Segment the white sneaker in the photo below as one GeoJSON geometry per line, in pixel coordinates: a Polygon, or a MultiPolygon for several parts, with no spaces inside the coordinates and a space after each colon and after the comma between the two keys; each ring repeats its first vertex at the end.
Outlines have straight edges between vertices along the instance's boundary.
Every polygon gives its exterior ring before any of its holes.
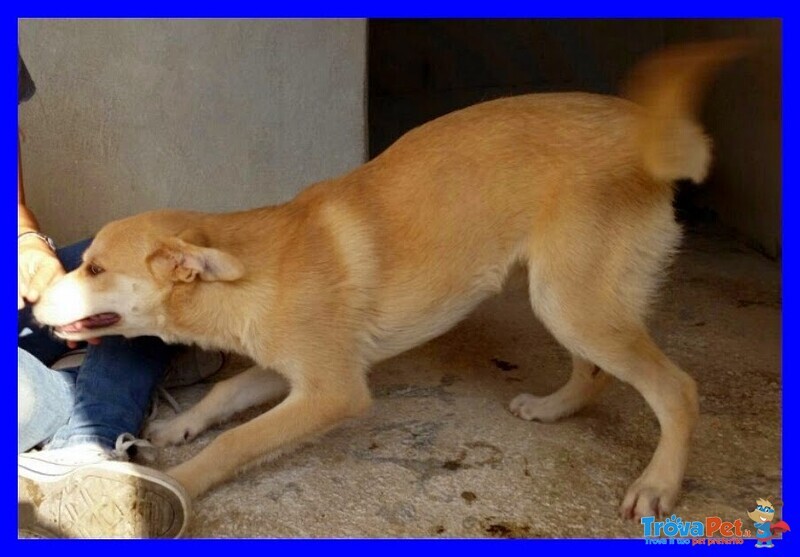
{"type": "Polygon", "coordinates": [[[115,459],[120,458],[119,451],[109,451],[97,445],[84,445],[75,447],[26,453],[18,456],[19,531],[43,538],[46,532],[52,537],[81,538],[179,538],[185,533],[190,513],[190,499],[181,485],[168,475],[150,468],[115,459]]]}

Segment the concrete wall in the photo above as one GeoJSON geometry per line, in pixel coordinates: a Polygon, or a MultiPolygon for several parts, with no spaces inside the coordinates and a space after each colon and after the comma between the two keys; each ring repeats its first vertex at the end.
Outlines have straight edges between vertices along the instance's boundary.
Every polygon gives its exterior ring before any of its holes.
{"type": "Polygon", "coordinates": [[[20,127],[24,133],[23,166],[28,201],[46,231],[62,243],[88,236],[109,220],[149,209],[166,207],[216,211],[235,210],[286,201],[307,184],[342,173],[366,160],[365,118],[366,24],[364,20],[283,21],[265,20],[22,20],[19,26],[21,52],[38,87],[34,98],[20,107],[20,127]]]}

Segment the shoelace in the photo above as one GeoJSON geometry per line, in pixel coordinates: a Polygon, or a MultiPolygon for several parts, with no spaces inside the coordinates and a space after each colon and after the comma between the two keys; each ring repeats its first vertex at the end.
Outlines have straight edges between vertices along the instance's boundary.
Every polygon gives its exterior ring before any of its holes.
{"type": "Polygon", "coordinates": [[[137,447],[139,453],[145,461],[152,462],[155,458],[155,452],[156,448],[148,441],[144,439],[138,438],[131,434],[126,432],[119,435],[116,440],[115,444],[115,448],[112,452],[114,457],[123,460],[128,460],[128,450],[132,447],[137,447]]]}
{"type": "Polygon", "coordinates": [[[157,389],[151,405],[151,410],[147,419],[149,421],[153,420],[157,415],[159,410],[159,400],[164,399],[171,407],[176,414],[181,414],[181,407],[174,397],[172,397],[166,389],[160,386],[157,389]]]}

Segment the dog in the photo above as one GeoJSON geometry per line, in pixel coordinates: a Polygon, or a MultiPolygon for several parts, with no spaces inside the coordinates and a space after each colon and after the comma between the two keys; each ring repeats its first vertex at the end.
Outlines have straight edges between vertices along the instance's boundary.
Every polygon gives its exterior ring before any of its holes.
{"type": "Polygon", "coordinates": [[[310,186],[287,204],[223,214],[165,210],[145,213],[106,224],[86,251],[82,265],[46,290],[32,311],[61,338],[76,341],[104,335],[157,335],[166,341],[232,351],[250,356],[257,366],[217,384],[199,404],[172,420],[153,424],[146,435],[158,446],[189,441],[210,425],[244,409],[274,399],[281,401],[262,415],[223,433],[191,459],[167,471],[195,498],[250,464],[327,431],[347,419],[363,415],[372,402],[366,376],[370,366],[430,340],[452,328],[486,298],[499,292],[512,265],[527,265],[531,305],[536,315],[573,357],[572,377],[560,390],[544,398],[521,394],[509,403],[512,412],[525,420],[553,421],[578,411],[609,382],[609,375],[632,385],[647,401],[661,425],[660,440],[649,465],[625,493],[620,510],[628,518],[665,514],[674,507],[682,482],[693,428],[699,413],[696,383],[658,348],[646,329],[644,318],[682,236],[672,208],[676,180],[704,181],[711,162],[711,145],[694,116],[704,87],[721,64],[742,55],[741,40],[674,46],[644,60],[629,77],[625,98],[584,93],[550,93],[501,98],[451,113],[408,132],[382,154],[346,175],[310,186]]]}

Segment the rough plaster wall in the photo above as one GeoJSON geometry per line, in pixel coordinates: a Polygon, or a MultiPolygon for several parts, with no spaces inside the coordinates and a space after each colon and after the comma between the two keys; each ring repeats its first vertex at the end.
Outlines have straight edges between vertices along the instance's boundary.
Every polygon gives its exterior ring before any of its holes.
{"type": "Polygon", "coordinates": [[[62,243],[88,236],[109,220],[149,209],[170,207],[214,211],[234,210],[285,201],[311,182],[335,176],[363,162],[366,156],[365,118],[366,24],[364,20],[135,20],[23,20],[19,27],[21,52],[38,87],[35,97],[20,107],[20,125],[25,137],[22,147],[27,199],[44,228],[62,243]]]}

